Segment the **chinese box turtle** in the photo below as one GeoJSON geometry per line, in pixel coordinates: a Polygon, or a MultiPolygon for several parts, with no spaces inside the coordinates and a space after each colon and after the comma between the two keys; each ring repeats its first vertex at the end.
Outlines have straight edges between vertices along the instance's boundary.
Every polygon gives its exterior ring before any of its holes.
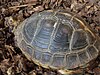
{"type": "Polygon", "coordinates": [[[85,21],[80,18],[81,17],[76,16],[72,13],[68,12],[56,11],[50,10],[46,10],[48,11],[43,11],[38,13],[34,13],[31,17],[27,19],[20,25],[19,25],[15,31],[15,39],[19,48],[20,48],[23,53],[27,58],[32,60],[35,63],[46,68],[59,69],[57,70],[65,71],[72,70],[78,67],[84,67],[84,65],[88,65],[87,64],[98,56],[100,51],[100,38],[96,35],[93,32],[88,26],[85,22],[85,21]]]}

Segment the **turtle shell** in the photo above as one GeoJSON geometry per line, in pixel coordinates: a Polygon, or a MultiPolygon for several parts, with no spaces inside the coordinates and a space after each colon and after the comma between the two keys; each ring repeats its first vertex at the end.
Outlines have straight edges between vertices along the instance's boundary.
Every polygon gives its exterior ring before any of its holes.
{"type": "Polygon", "coordinates": [[[38,13],[34,13],[32,16],[25,20],[22,24],[18,26],[15,32],[15,38],[18,46],[28,59],[30,59],[37,64],[47,68],[49,67],[57,69],[61,69],[65,70],[72,69],[82,66],[86,65],[89,62],[97,57],[100,51],[100,40],[92,31],[87,25],[84,20],[83,20],[79,17],[69,12],[66,12],[49,10],[47,11],[43,11],[38,13]]]}

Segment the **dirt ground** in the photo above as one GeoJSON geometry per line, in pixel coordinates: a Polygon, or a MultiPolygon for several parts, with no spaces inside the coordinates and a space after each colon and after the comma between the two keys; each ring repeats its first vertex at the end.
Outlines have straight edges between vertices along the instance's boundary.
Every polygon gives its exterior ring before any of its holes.
{"type": "MultiPolygon", "coordinates": [[[[46,69],[35,64],[31,61],[28,60],[16,45],[14,39],[13,29],[17,27],[22,21],[29,17],[35,12],[39,12],[45,10],[51,9],[55,10],[60,8],[60,7],[64,9],[72,12],[81,16],[91,27],[98,36],[100,36],[100,0],[0,0],[0,75],[61,75],[60,73],[55,70],[50,69],[46,69]]],[[[84,73],[77,75],[100,75],[100,56],[98,56],[98,57],[95,61],[97,62],[91,62],[92,66],[89,66],[88,68],[89,70],[84,72],[84,73]]]]}

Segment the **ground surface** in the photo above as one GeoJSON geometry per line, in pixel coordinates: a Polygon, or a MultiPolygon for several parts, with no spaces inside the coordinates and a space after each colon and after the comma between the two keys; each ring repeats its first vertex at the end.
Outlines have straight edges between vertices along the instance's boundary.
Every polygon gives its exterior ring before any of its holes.
{"type": "MultiPolygon", "coordinates": [[[[100,0],[0,0],[0,75],[61,75],[61,74],[54,70],[49,69],[45,69],[39,66],[35,65],[32,61],[28,61],[26,57],[24,56],[18,47],[16,47],[14,40],[14,35],[12,31],[13,28],[15,27],[24,20],[30,16],[35,12],[37,12],[50,9],[59,9],[59,7],[61,7],[66,10],[73,12],[76,14],[80,15],[91,27],[99,37],[100,35],[100,0]]],[[[100,75],[100,64],[98,67],[98,65],[100,61],[100,55],[96,60],[95,64],[94,62],[90,63],[93,65],[88,68],[90,73],[85,72],[79,75],[96,75],[100,75]]]]}

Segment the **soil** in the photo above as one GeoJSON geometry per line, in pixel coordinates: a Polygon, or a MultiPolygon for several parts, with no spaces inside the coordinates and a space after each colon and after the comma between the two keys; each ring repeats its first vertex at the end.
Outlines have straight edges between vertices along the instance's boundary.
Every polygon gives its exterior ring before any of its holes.
{"type": "MultiPolygon", "coordinates": [[[[28,60],[16,45],[14,40],[14,36],[13,32],[14,28],[15,28],[24,20],[32,15],[33,13],[38,12],[45,10],[51,9],[56,10],[60,9],[58,8],[62,8],[64,9],[72,12],[79,15],[80,16],[90,25],[92,29],[96,34],[96,35],[100,36],[100,0],[0,0],[0,75],[63,75],[61,74],[55,70],[50,69],[46,69],[33,63],[33,62],[28,60]]],[[[82,73],[77,75],[100,75],[100,56],[98,56],[96,60],[89,64],[93,64],[91,67],[90,65],[87,71],[87,69],[82,73]]],[[[74,75],[76,75],[75,73],[74,75]]]]}

